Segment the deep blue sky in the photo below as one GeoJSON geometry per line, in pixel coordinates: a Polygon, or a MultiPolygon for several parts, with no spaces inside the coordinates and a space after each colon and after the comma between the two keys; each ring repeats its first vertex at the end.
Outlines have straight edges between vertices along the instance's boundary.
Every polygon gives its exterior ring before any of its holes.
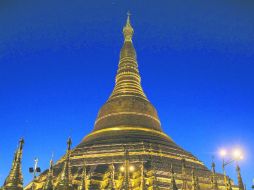
{"type": "MultiPolygon", "coordinates": [[[[71,136],[75,146],[91,131],[99,108],[107,99],[113,87],[120,49],[122,44],[122,30],[128,9],[132,12],[132,22],[135,30],[134,43],[137,51],[143,87],[151,102],[156,106],[165,132],[173,138],[175,142],[195,155],[210,168],[212,155],[216,155],[217,170],[221,172],[221,162],[217,155],[219,147],[229,148],[240,147],[244,149],[245,159],[240,163],[245,181],[249,187],[254,176],[254,135],[254,4],[247,0],[215,0],[211,1],[195,0],[136,1],[122,0],[101,1],[75,0],[3,0],[0,4],[0,123],[1,130],[0,147],[0,183],[2,184],[9,171],[18,139],[23,136],[26,142],[24,151],[23,168],[26,184],[31,178],[26,169],[33,164],[33,157],[39,157],[42,170],[47,168],[52,152],[54,152],[56,160],[65,153],[67,137],[71,136]]],[[[226,168],[231,177],[236,179],[235,167],[232,165],[226,168]]]]}

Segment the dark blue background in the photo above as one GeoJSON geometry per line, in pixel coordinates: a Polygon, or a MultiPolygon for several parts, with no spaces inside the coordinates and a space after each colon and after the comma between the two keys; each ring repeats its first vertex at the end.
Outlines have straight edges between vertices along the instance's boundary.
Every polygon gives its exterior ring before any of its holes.
{"type": "MultiPolygon", "coordinates": [[[[23,168],[26,183],[31,179],[27,168],[32,165],[34,157],[38,157],[43,171],[47,166],[53,151],[56,160],[65,153],[67,137],[72,136],[75,146],[91,131],[98,111],[110,94],[114,84],[114,78],[117,68],[119,53],[122,43],[122,30],[128,9],[132,12],[132,22],[135,30],[134,43],[137,51],[143,87],[150,100],[157,108],[165,132],[169,135],[180,145],[198,157],[209,167],[214,154],[217,165],[217,170],[221,172],[221,162],[217,152],[221,147],[232,149],[237,146],[244,150],[245,158],[241,163],[243,178],[249,189],[254,175],[253,147],[254,107],[254,4],[247,0],[215,0],[211,1],[195,0],[136,1],[132,0],[91,1],[85,0],[24,0],[20,1],[10,0],[1,0],[0,13],[0,125],[1,129],[0,148],[0,184],[3,182],[9,171],[18,139],[23,136],[26,142],[24,151],[23,168]]],[[[231,177],[236,179],[235,165],[226,168],[231,177]]]]}

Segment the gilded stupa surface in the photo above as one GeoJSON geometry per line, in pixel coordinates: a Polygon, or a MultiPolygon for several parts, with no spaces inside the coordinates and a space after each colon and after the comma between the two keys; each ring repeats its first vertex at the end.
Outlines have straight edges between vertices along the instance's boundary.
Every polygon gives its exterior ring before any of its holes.
{"type": "Polygon", "coordinates": [[[69,139],[66,155],[56,163],[50,162],[50,168],[44,172],[24,189],[45,190],[69,190],[73,189],[86,190],[107,190],[111,189],[120,190],[150,190],[154,189],[169,190],[169,189],[194,190],[239,189],[229,178],[221,174],[216,173],[214,163],[211,171],[199,160],[195,156],[178,146],[168,135],[163,132],[159,118],[156,109],[148,99],[143,90],[141,84],[141,78],[139,72],[136,52],[132,40],[134,31],[130,21],[130,16],[128,15],[127,22],[123,29],[124,41],[121,51],[117,74],[115,80],[115,86],[112,93],[107,101],[100,109],[92,132],[85,137],[77,147],[71,149],[71,140],[69,139]]]}

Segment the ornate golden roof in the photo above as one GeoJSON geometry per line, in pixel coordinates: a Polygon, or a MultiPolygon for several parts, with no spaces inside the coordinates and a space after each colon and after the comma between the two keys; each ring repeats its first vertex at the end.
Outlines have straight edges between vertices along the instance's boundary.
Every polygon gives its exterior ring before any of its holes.
{"type": "Polygon", "coordinates": [[[130,15],[128,15],[126,24],[123,29],[124,43],[120,53],[120,57],[117,74],[116,76],[114,89],[110,97],[107,102],[103,105],[98,114],[95,124],[95,131],[103,129],[110,128],[118,126],[137,126],[151,129],[161,131],[160,125],[160,121],[158,117],[157,112],[153,105],[149,101],[146,96],[142,88],[141,83],[141,78],[139,73],[137,61],[136,56],[136,52],[132,42],[132,38],[134,31],[131,25],[130,20],[130,15]]]}

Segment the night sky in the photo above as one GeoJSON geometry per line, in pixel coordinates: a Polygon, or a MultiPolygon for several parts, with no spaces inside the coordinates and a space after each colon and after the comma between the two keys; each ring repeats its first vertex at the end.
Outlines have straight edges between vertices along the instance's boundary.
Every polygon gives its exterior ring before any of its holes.
{"type": "MultiPolygon", "coordinates": [[[[229,151],[236,147],[244,150],[244,158],[240,163],[244,180],[249,190],[254,176],[254,51],[254,2],[246,0],[215,0],[211,1],[197,0],[159,0],[155,1],[135,0],[92,0],[1,0],[0,5],[0,178],[1,185],[10,170],[13,155],[20,137],[25,137],[23,164],[23,171],[26,185],[32,177],[28,172],[28,167],[32,166],[35,157],[39,157],[39,164],[43,170],[47,168],[53,152],[55,161],[65,153],[67,137],[72,136],[74,148],[92,129],[98,110],[108,98],[113,88],[120,50],[123,42],[122,28],[125,23],[128,9],[132,14],[131,20],[135,31],[134,42],[137,53],[143,88],[149,99],[156,106],[164,130],[178,144],[195,155],[210,168],[212,156],[216,157],[217,171],[221,172],[221,160],[217,153],[220,148],[227,148],[229,151]]],[[[229,175],[236,181],[235,165],[233,164],[226,167],[229,175]]]]}

